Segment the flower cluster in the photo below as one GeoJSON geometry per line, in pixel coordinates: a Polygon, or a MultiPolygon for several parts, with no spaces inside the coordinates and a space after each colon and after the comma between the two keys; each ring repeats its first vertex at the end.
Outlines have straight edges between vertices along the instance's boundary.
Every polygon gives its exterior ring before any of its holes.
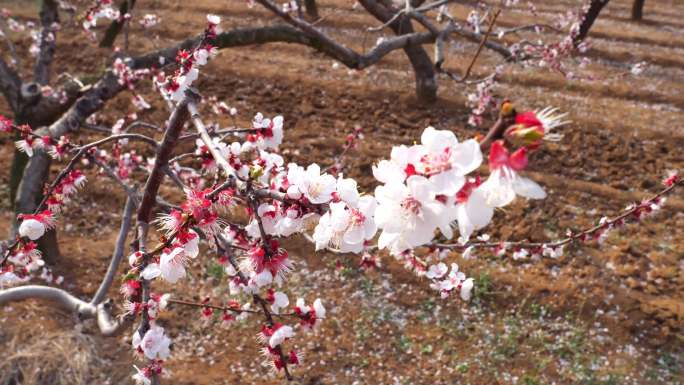
{"type": "Polygon", "coordinates": [[[41,136],[34,133],[31,127],[28,124],[16,125],[9,119],[0,114],[0,132],[10,133],[14,132],[18,133],[21,139],[15,142],[16,148],[29,156],[33,156],[34,150],[39,149],[45,151],[54,159],[60,160],[67,152],[71,148],[71,144],[67,136],[62,136],[57,140],[48,135],[41,136]]]}
{"type": "MultiPolygon", "coordinates": [[[[372,167],[373,176],[380,183],[372,194],[360,192],[357,181],[338,172],[336,176],[316,163],[305,166],[286,162],[276,152],[284,137],[284,120],[280,115],[271,119],[257,113],[250,128],[238,130],[245,140],[227,143],[214,127],[196,143],[196,150],[191,155],[200,160],[204,174],[193,174],[200,181],[185,189],[185,198],[180,207],[160,216],[156,223],[162,231],[161,244],[152,251],[136,251],[127,258],[131,269],[123,276],[121,288],[127,314],[134,315],[144,314],[149,323],[133,336],[133,348],[149,361],[135,376],[136,380],[143,383],[162,370],[163,362],[169,355],[170,338],[156,321],[169,302],[168,296],[143,292],[149,283],[159,278],[174,285],[186,276],[190,261],[199,257],[202,238],[218,252],[219,260],[229,278],[229,307],[210,306],[208,297],[200,305],[204,322],[212,322],[216,309],[223,309],[222,324],[228,326],[237,319],[262,310],[266,316],[259,335],[268,364],[279,370],[301,361],[301,353],[283,347],[300,330],[315,330],[325,318],[326,310],[319,298],[309,305],[301,298],[292,305],[283,287],[295,265],[280,239],[312,230],[311,238],[316,248],[363,255],[361,263],[364,267],[379,266],[377,256],[370,254],[375,238],[379,250],[386,249],[409,268],[426,277],[444,299],[455,293],[464,300],[470,299],[474,283],[452,263],[450,269],[444,261],[446,253],[423,255],[420,248],[439,250],[434,239],[453,240],[457,227],[459,242],[466,242],[473,233],[489,224],[495,209],[509,204],[518,196],[540,200],[546,196],[542,188],[519,173],[528,166],[528,153],[554,134],[550,130],[565,123],[553,108],[517,114],[511,109],[513,124],[503,132],[504,139],[494,141],[488,151],[489,176],[484,180],[477,173],[485,158],[477,139],[459,141],[453,132],[429,127],[422,132],[419,144],[394,146],[389,156],[372,167]],[[242,204],[247,212],[247,222],[224,218],[242,204]],[[252,310],[250,303],[237,302],[241,295],[252,299],[259,310],[252,310]],[[219,184],[218,164],[225,172],[225,183],[219,184]],[[206,176],[214,178],[212,188],[202,187],[206,176]],[[283,317],[293,317],[297,322],[282,322],[283,317]]],[[[33,242],[54,225],[55,215],[86,178],[79,170],[72,170],[57,181],[46,202],[47,210],[21,216],[19,232],[22,240],[11,256],[13,264],[33,271],[42,264],[33,242]]],[[[116,163],[113,169],[118,179],[127,180],[134,168],[143,168],[147,162],[133,150],[124,151],[127,141],[116,141],[111,153],[92,147],[88,156],[102,165],[116,163]]],[[[0,121],[3,130],[25,130],[25,140],[33,141],[28,148],[46,147],[69,148],[68,140],[58,144],[35,136],[28,130],[17,128],[5,119],[0,121]]],[[[182,73],[193,70],[194,54],[180,60],[182,73]]],[[[345,152],[361,137],[361,130],[357,127],[346,141],[345,152]]],[[[122,119],[111,128],[114,133],[121,133],[126,120],[122,119]]],[[[132,79],[126,68],[120,67],[122,79],[132,79]]],[[[20,276],[14,271],[6,270],[2,277],[20,276]]],[[[542,251],[550,255],[557,252],[557,247],[542,251]]],[[[525,257],[525,250],[516,249],[516,256],[525,257]]],[[[228,107],[219,106],[218,111],[231,113],[228,107]]],[[[176,162],[174,170],[182,169],[176,162]]]]}
{"type": "MultiPolygon", "coordinates": [[[[393,147],[390,160],[382,160],[373,169],[374,177],[384,184],[376,188],[375,194],[378,204],[376,211],[376,221],[382,232],[378,240],[378,245],[381,249],[387,248],[395,255],[428,243],[433,239],[435,230],[439,229],[443,236],[449,239],[453,236],[451,223],[457,219],[456,198],[459,191],[462,206],[470,201],[472,207],[470,213],[472,218],[467,218],[479,228],[485,226],[491,217],[488,213],[487,205],[484,199],[470,199],[462,193],[463,188],[472,189],[470,184],[466,185],[466,175],[480,167],[482,159],[479,143],[473,139],[459,143],[453,132],[427,127],[421,137],[421,144],[393,147]]],[[[461,234],[465,239],[471,234],[461,234]]]]}
{"type": "Polygon", "coordinates": [[[229,106],[223,101],[218,102],[216,97],[209,97],[209,101],[211,104],[212,112],[217,115],[228,114],[233,118],[238,112],[237,108],[229,106]]]}
{"type": "MultiPolygon", "coordinates": [[[[11,12],[7,8],[2,8],[0,11],[0,24],[6,24],[9,30],[13,32],[17,32],[28,35],[31,39],[31,43],[29,47],[29,54],[32,56],[36,56],[39,51],[41,36],[41,31],[38,24],[33,21],[21,22],[11,16],[11,12]]],[[[50,31],[46,35],[46,40],[54,40],[54,34],[52,31],[59,29],[59,24],[55,22],[53,26],[49,26],[50,31]]],[[[10,55],[10,63],[15,66],[19,64],[15,55],[10,55]]],[[[10,39],[9,36],[5,36],[4,28],[0,28],[0,38],[10,39]]]]}
{"type": "Polygon", "coordinates": [[[120,12],[113,8],[113,4],[112,0],[95,0],[93,4],[88,8],[82,18],[82,27],[89,35],[92,40],[96,35],[90,30],[97,25],[98,19],[102,18],[112,20],[116,20],[120,18],[120,12]]]}
{"type": "Polygon", "coordinates": [[[11,119],[9,119],[2,115],[0,115],[0,132],[10,133],[14,130],[14,125],[11,119]]]}
{"type": "Polygon", "coordinates": [[[364,248],[366,242],[371,240],[375,235],[377,228],[375,221],[376,202],[374,197],[368,195],[360,196],[357,190],[357,183],[352,179],[345,179],[341,176],[337,179],[336,188],[336,201],[329,204],[330,210],[322,215],[314,231],[313,237],[317,250],[329,247],[345,252],[360,253],[364,248]]]}
{"type": "Polygon", "coordinates": [[[432,265],[426,273],[426,277],[434,281],[430,286],[441,293],[441,298],[446,298],[454,291],[458,292],[463,300],[467,301],[471,298],[474,281],[472,278],[466,278],[465,274],[459,271],[458,265],[454,263],[451,264],[451,272],[444,262],[441,262],[435,265],[432,265]]]}
{"type": "Polygon", "coordinates": [[[283,116],[277,116],[272,119],[264,118],[261,113],[257,113],[252,122],[254,133],[248,135],[246,139],[250,142],[255,143],[258,148],[262,150],[270,149],[277,150],[278,146],[282,143],[284,133],[283,132],[283,116]]]}
{"type": "Polygon", "coordinates": [[[160,23],[162,19],[158,16],[154,14],[145,14],[139,22],[143,28],[147,29],[152,27],[160,23]]]}
{"type": "MultiPolygon", "coordinates": [[[[471,108],[471,114],[470,112],[468,123],[473,126],[480,126],[484,121],[485,113],[493,107],[495,107],[497,103],[492,91],[496,85],[495,77],[491,77],[477,84],[474,92],[467,95],[467,100],[466,105],[471,108]]],[[[500,70],[497,67],[497,72],[500,70]]]]}
{"type": "MultiPolygon", "coordinates": [[[[138,81],[151,73],[150,69],[139,69],[133,70],[129,65],[129,63],[121,58],[117,58],[114,62],[112,66],[113,73],[118,77],[118,83],[132,92],[135,88],[135,85],[138,81]]],[[[146,102],[142,96],[134,92],[132,96],[132,102],[136,108],[140,110],[149,109],[150,105],[146,102]]]]}
{"type": "MultiPolygon", "coordinates": [[[[2,8],[0,11],[0,18],[4,19],[9,29],[14,32],[23,32],[28,29],[31,29],[35,27],[35,23],[31,21],[25,22],[27,23],[22,23],[11,17],[12,14],[10,10],[6,8],[2,8]]],[[[0,32],[0,37],[3,37],[2,32],[0,32]]]]}
{"type": "MultiPolygon", "coordinates": [[[[73,196],[86,181],[85,175],[80,170],[71,170],[63,175],[47,192],[46,196],[41,204],[33,214],[18,214],[17,218],[20,222],[18,229],[18,237],[5,253],[3,261],[7,260],[11,263],[10,267],[0,266],[0,281],[7,283],[18,282],[27,278],[28,274],[37,270],[44,265],[41,255],[34,241],[39,239],[49,230],[55,227],[58,214],[62,211],[64,205],[70,201],[73,196]]],[[[48,277],[49,271],[44,271],[44,277],[48,277]]]]}
{"type": "Polygon", "coordinates": [[[172,76],[167,77],[161,72],[155,76],[155,81],[163,96],[168,100],[178,102],[183,99],[185,92],[198,77],[200,67],[206,65],[208,59],[216,54],[216,49],[209,42],[216,38],[220,21],[220,17],[215,15],[208,15],[207,18],[208,23],[201,44],[194,51],[180,50],[176,56],[176,61],[179,67],[172,76]]]}
{"type": "Polygon", "coordinates": [[[50,195],[46,198],[45,203],[48,208],[44,211],[33,214],[19,214],[18,217],[21,221],[19,228],[19,235],[30,239],[31,240],[36,240],[43,236],[46,231],[54,227],[56,221],[55,214],[60,212],[64,204],[68,203],[71,198],[86,181],[85,175],[80,170],[73,170],[62,178],[58,184],[53,188],[50,195]]]}

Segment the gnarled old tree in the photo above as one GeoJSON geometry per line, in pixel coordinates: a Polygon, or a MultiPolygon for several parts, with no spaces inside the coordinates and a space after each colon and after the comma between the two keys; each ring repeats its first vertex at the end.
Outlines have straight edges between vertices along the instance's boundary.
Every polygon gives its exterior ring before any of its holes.
{"type": "MultiPolygon", "coordinates": [[[[591,28],[603,9],[609,2],[609,0],[591,0],[585,17],[580,26],[579,32],[576,37],[576,44],[578,44],[586,38],[591,28]]],[[[646,0],[633,0],[631,11],[631,16],[632,20],[638,21],[642,19],[643,15],[643,8],[646,0]]]]}
{"type": "Polygon", "coordinates": [[[631,14],[632,20],[638,21],[643,19],[643,8],[645,4],[645,0],[634,0],[632,7],[632,11],[631,14]]]}
{"type": "Polygon", "coordinates": [[[589,5],[589,7],[582,22],[581,23],[579,28],[579,32],[576,36],[575,41],[576,46],[586,39],[587,36],[595,21],[596,21],[604,7],[608,4],[609,0],[592,0],[589,5]]]}

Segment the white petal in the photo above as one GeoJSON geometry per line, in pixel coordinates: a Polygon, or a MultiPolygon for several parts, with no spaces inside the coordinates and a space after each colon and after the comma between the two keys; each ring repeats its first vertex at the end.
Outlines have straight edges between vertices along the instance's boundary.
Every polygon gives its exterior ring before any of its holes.
{"type": "Polygon", "coordinates": [[[319,297],[314,301],[313,306],[317,319],[321,319],[325,318],[326,312],[326,310],[321,301],[319,297]]]}
{"type": "Polygon", "coordinates": [[[472,294],[472,290],[474,285],[474,282],[472,278],[468,278],[462,283],[460,293],[461,298],[465,301],[467,301],[471,298],[472,294]]]}
{"type": "Polygon", "coordinates": [[[357,182],[350,178],[344,178],[340,177],[337,181],[336,188],[338,194],[341,200],[346,201],[351,207],[356,207],[359,197],[357,186],[357,182]]]}
{"type": "Polygon", "coordinates": [[[532,199],[543,199],[547,196],[545,192],[542,187],[535,182],[527,178],[521,177],[516,177],[513,182],[513,188],[516,193],[521,196],[532,199]]]}
{"type": "Polygon", "coordinates": [[[479,143],[475,139],[470,139],[459,144],[455,147],[455,151],[452,157],[456,167],[461,174],[461,175],[465,175],[477,169],[481,165],[483,158],[479,143]]]}
{"type": "Polygon", "coordinates": [[[26,219],[21,222],[19,229],[19,234],[23,237],[27,237],[32,240],[36,240],[43,236],[46,230],[45,225],[41,222],[35,219],[26,219]]]}
{"type": "Polygon", "coordinates": [[[150,280],[155,278],[162,274],[159,265],[156,263],[150,263],[152,264],[147,265],[145,269],[141,272],[141,276],[143,279],[150,280]]]}
{"type": "Polygon", "coordinates": [[[275,292],[274,295],[274,305],[275,305],[279,308],[283,308],[289,305],[289,300],[286,294],[282,292],[275,292]]]}
{"type": "Polygon", "coordinates": [[[195,238],[190,239],[184,246],[185,255],[191,258],[196,258],[199,254],[199,241],[200,239],[198,234],[191,230],[189,231],[196,236],[193,237],[195,238]]]}
{"type": "Polygon", "coordinates": [[[271,272],[269,270],[265,270],[255,276],[255,283],[260,287],[270,284],[273,280],[273,276],[271,272]]]}
{"type": "Polygon", "coordinates": [[[400,166],[393,162],[386,160],[381,160],[376,166],[372,166],[372,172],[374,177],[379,181],[383,183],[390,183],[392,182],[403,183],[406,177],[405,173],[400,166]]]}
{"type": "Polygon", "coordinates": [[[431,200],[434,196],[433,186],[425,177],[414,175],[407,179],[407,185],[412,196],[421,202],[425,202],[431,200]]]}
{"type": "Polygon", "coordinates": [[[515,198],[515,191],[513,188],[512,183],[509,177],[502,175],[501,170],[498,169],[493,171],[487,180],[479,187],[484,195],[486,204],[492,207],[503,207],[511,203],[515,198]]]}
{"type": "Polygon", "coordinates": [[[474,225],[474,229],[477,230],[483,228],[489,224],[493,216],[493,208],[487,204],[484,194],[478,187],[472,192],[465,205],[465,209],[470,222],[474,225]]]}
{"type": "Polygon", "coordinates": [[[448,130],[438,130],[431,126],[426,128],[423,132],[421,136],[421,142],[429,152],[441,152],[445,148],[455,146],[458,142],[457,138],[453,132],[448,130]]]}
{"type": "Polygon", "coordinates": [[[362,243],[365,239],[365,231],[364,227],[360,226],[355,226],[345,233],[343,238],[346,243],[353,244],[357,244],[362,243]]]}
{"type": "Polygon", "coordinates": [[[432,176],[429,179],[436,195],[443,195],[452,196],[456,194],[463,186],[465,182],[465,178],[457,174],[456,170],[452,170],[454,171],[449,171],[440,173],[432,176]]]}

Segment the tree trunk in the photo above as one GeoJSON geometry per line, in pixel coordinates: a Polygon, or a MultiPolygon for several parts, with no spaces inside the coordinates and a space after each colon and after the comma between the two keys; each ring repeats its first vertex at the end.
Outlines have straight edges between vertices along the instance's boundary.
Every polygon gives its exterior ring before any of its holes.
{"type": "Polygon", "coordinates": [[[609,0],[592,0],[589,9],[586,14],[580,26],[578,34],[575,38],[574,42],[577,47],[587,36],[591,28],[598,17],[602,9],[608,4],[609,0]]]}
{"type": "MultiPolygon", "coordinates": [[[[126,21],[121,20],[113,20],[105,32],[103,37],[99,44],[100,47],[112,48],[117,37],[123,28],[126,21]]],[[[122,16],[130,12],[135,5],[136,0],[123,0],[119,7],[119,11],[122,16]],[[130,3],[130,9],[128,8],[130,3]]]]}
{"type": "Polygon", "coordinates": [[[638,21],[642,20],[643,14],[643,9],[645,1],[646,0],[634,0],[632,7],[632,14],[631,16],[632,20],[638,21]]]}
{"type": "MultiPolygon", "coordinates": [[[[48,154],[41,150],[35,149],[33,155],[24,170],[15,201],[15,214],[31,213],[35,210],[42,199],[43,195],[43,190],[45,183],[48,179],[51,160],[48,154]]],[[[56,234],[56,230],[50,230],[37,242],[45,260],[49,264],[55,264],[59,258],[59,251],[56,234]]],[[[16,231],[16,222],[12,231],[16,231]]]]}
{"type": "MultiPolygon", "coordinates": [[[[14,209],[15,200],[17,195],[18,188],[22,178],[24,170],[27,164],[29,159],[27,155],[15,148],[13,158],[10,170],[9,189],[9,198],[10,200],[9,205],[14,209]]],[[[20,136],[17,132],[14,139],[15,141],[20,139],[20,136]]]]}
{"type": "MultiPolygon", "coordinates": [[[[431,103],[437,100],[437,85],[435,72],[433,63],[429,56],[422,46],[413,46],[405,47],[404,51],[409,59],[414,70],[415,78],[416,95],[419,101],[426,103],[431,103]]],[[[383,0],[383,5],[374,0],[360,1],[364,8],[381,22],[386,23],[398,12],[392,5],[390,1],[383,0]]],[[[414,32],[410,18],[402,16],[389,25],[389,26],[397,36],[414,32]]]]}
{"type": "MultiPolygon", "coordinates": [[[[432,60],[422,46],[415,45],[404,48],[405,53],[409,59],[414,70],[416,95],[419,101],[426,103],[431,103],[437,100],[437,85],[434,67],[432,60]]],[[[410,18],[402,17],[399,27],[395,29],[396,35],[409,34],[414,32],[410,18]]]]}
{"type": "Polygon", "coordinates": [[[317,7],[316,0],[304,0],[307,15],[310,19],[315,20],[319,19],[318,9],[317,7]]]}
{"type": "Polygon", "coordinates": [[[437,97],[437,88],[438,90],[433,64],[430,58],[423,48],[419,46],[412,46],[404,49],[413,67],[415,76],[415,83],[416,95],[419,101],[427,103],[432,103],[436,101],[437,97]]]}

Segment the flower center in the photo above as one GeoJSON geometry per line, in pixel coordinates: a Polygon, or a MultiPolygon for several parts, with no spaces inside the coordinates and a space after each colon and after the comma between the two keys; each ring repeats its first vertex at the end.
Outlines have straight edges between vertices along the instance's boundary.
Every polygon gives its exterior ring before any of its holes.
{"type": "Polygon", "coordinates": [[[422,206],[420,202],[410,195],[409,197],[405,198],[401,203],[401,207],[405,216],[419,216],[422,206]]]}
{"type": "Polygon", "coordinates": [[[421,160],[424,166],[425,170],[425,174],[429,176],[438,174],[443,172],[448,171],[453,167],[450,160],[451,156],[449,148],[445,148],[443,152],[437,154],[433,154],[425,155],[421,160]]]}
{"type": "Polygon", "coordinates": [[[360,211],[356,209],[351,209],[350,223],[350,227],[355,227],[362,226],[364,223],[366,219],[363,213],[360,211]]]}
{"type": "Polygon", "coordinates": [[[319,182],[313,182],[311,183],[310,183],[307,189],[308,195],[314,198],[315,198],[319,197],[322,192],[323,188],[323,184],[319,182]]]}

